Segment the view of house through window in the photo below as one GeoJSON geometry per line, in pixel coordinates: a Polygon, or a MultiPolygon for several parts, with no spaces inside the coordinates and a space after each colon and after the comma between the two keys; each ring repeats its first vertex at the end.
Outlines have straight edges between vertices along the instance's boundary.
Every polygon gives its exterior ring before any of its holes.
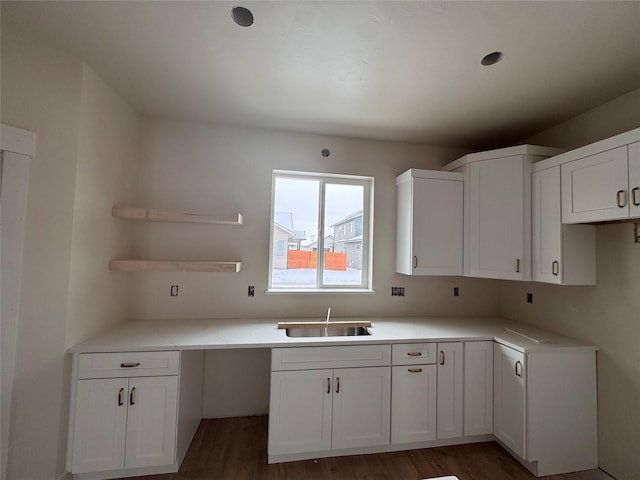
{"type": "Polygon", "coordinates": [[[338,289],[369,288],[369,240],[370,196],[372,179],[359,177],[276,171],[274,175],[272,205],[273,216],[269,288],[275,290],[317,289],[324,288],[338,289]]]}

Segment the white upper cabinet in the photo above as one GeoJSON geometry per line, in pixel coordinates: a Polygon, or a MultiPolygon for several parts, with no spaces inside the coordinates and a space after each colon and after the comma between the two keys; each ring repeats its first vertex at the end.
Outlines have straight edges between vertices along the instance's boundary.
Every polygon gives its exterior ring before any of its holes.
{"type": "Polygon", "coordinates": [[[562,222],[567,224],[622,220],[640,217],[640,128],[564,153],[540,163],[542,168],[548,168],[559,165],[561,169],[562,207],[562,222]]]}
{"type": "Polygon", "coordinates": [[[458,173],[411,169],[396,178],[397,193],[396,272],[408,275],[462,275],[463,207],[463,175],[458,173]]]}
{"type": "Polygon", "coordinates": [[[533,220],[532,243],[532,280],[541,282],[572,285],[594,285],[596,281],[596,244],[595,225],[569,225],[561,223],[561,199],[560,166],[556,166],[532,173],[532,210],[533,220]]]}
{"type": "Polygon", "coordinates": [[[629,209],[631,217],[640,217],[640,142],[636,142],[628,146],[629,176],[629,194],[630,196],[629,209]]]}
{"type": "Polygon", "coordinates": [[[574,223],[621,219],[629,217],[627,197],[628,179],[628,161],[627,146],[618,148],[573,161],[562,165],[563,209],[563,222],[568,223],[574,223]]]}
{"type": "Polygon", "coordinates": [[[531,163],[561,152],[558,149],[528,145],[513,147],[467,155],[447,165],[442,169],[462,172],[465,176],[464,213],[465,222],[464,237],[464,276],[514,280],[530,280],[531,273],[531,163]]]}

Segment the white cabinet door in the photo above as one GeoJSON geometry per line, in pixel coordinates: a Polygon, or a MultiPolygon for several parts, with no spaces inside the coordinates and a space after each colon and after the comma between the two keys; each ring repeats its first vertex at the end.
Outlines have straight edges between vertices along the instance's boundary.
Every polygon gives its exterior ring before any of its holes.
{"type": "Polygon", "coordinates": [[[627,145],[617,148],[566,163],[561,166],[562,184],[562,222],[567,223],[574,223],[621,219],[629,216],[628,199],[628,176],[627,145]]]}
{"type": "Polygon", "coordinates": [[[495,343],[494,350],[494,435],[516,454],[525,460],[526,445],[525,440],[526,413],[525,406],[526,367],[524,354],[501,344],[495,343]]]}
{"type": "Polygon", "coordinates": [[[436,440],[436,396],[437,374],[436,365],[409,365],[392,367],[392,380],[391,443],[396,444],[436,440]]]}
{"type": "Polygon", "coordinates": [[[74,431],[72,473],[83,473],[95,471],[119,469],[124,468],[124,448],[126,431],[128,379],[123,378],[101,379],[79,380],[77,384],[74,431]]]}
{"type": "Polygon", "coordinates": [[[594,225],[561,224],[561,199],[560,166],[532,173],[532,279],[536,281],[559,284],[582,285],[596,285],[596,234],[594,225]]]}
{"type": "Polygon", "coordinates": [[[629,191],[630,199],[629,203],[630,215],[632,217],[640,217],[640,142],[636,142],[628,146],[629,186],[629,191]]]}
{"type": "Polygon", "coordinates": [[[437,388],[437,439],[461,437],[463,433],[463,342],[439,343],[438,345],[437,388]]]}
{"type": "Polygon", "coordinates": [[[178,376],[159,376],[133,378],[129,379],[128,410],[125,467],[130,468],[147,467],[172,464],[175,460],[178,376]]]}
{"type": "Polygon", "coordinates": [[[525,206],[525,197],[530,194],[530,170],[529,163],[522,155],[514,156],[476,162],[469,164],[469,198],[467,204],[467,210],[469,214],[469,229],[466,247],[468,272],[464,275],[476,277],[517,280],[527,279],[529,268],[525,245],[525,238],[529,231],[530,216],[525,206]]]}
{"type": "Polygon", "coordinates": [[[268,453],[272,455],[329,450],[331,446],[331,430],[333,383],[333,369],[313,370],[272,372],[271,377],[270,409],[269,422],[269,440],[268,453]]]}
{"type": "Polygon", "coordinates": [[[475,342],[465,342],[464,347],[465,356],[464,361],[464,436],[477,435],[493,433],[493,377],[494,341],[477,341],[475,342]]]}
{"type": "Polygon", "coordinates": [[[352,368],[334,369],[335,382],[333,400],[332,448],[337,449],[372,446],[390,444],[390,408],[391,374],[390,367],[369,367],[365,368],[352,368]]]}
{"type": "Polygon", "coordinates": [[[463,229],[463,175],[459,173],[421,170],[412,169],[397,178],[396,272],[410,275],[462,275],[463,229]]]}
{"type": "Polygon", "coordinates": [[[532,256],[532,280],[558,284],[562,283],[560,262],[562,253],[562,236],[560,182],[560,167],[559,166],[532,173],[532,211],[533,215],[532,256]]]}

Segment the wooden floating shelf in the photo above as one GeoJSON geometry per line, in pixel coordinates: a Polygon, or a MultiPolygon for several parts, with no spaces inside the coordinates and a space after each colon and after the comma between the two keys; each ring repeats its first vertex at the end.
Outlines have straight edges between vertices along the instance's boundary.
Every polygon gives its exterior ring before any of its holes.
{"type": "Polygon", "coordinates": [[[176,211],[154,209],[137,207],[112,207],[112,216],[118,218],[137,221],[160,222],[185,223],[215,224],[234,225],[243,225],[243,218],[241,214],[225,215],[204,215],[199,213],[176,211]]]}
{"type": "Polygon", "coordinates": [[[323,328],[326,327],[371,327],[371,321],[328,321],[330,322],[322,321],[303,321],[299,322],[287,321],[279,322],[277,323],[278,329],[296,328],[319,327],[323,328]]]}
{"type": "Polygon", "coordinates": [[[238,273],[241,269],[242,262],[238,261],[228,262],[202,261],[159,260],[150,260],[129,259],[125,260],[111,260],[108,268],[112,271],[125,271],[129,272],[140,271],[184,272],[202,272],[225,273],[238,273]]]}

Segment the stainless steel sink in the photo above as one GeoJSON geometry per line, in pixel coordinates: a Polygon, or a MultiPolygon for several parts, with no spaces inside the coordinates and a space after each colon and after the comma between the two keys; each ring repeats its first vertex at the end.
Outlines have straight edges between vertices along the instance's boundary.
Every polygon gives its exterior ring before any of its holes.
{"type": "Polygon", "coordinates": [[[343,327],[339,326],[321,327],[317,327],[294,327],[286,328],[286,335],[289,337],[323,337],[346,336],[352,336],[371,335],[371,332],[365,327],[343,327]]]}

